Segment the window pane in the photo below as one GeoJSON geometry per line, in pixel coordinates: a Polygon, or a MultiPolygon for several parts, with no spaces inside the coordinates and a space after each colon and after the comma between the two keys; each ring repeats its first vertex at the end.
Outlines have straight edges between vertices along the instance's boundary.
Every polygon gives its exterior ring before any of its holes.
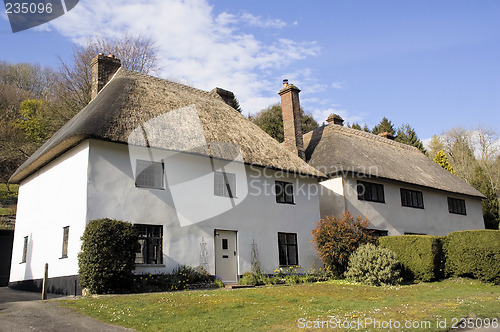
{"type": "Polygon", "coordinates": [[[287,240],[287,244],[296,244],[296,234],[293,234],[289,233],[286,238],[287,240]]]}
{"type": "Polygon", "coordinates": [[[162,254],[162,243],[163,227],[156,225],[134,225],[138,231],[139,237],[137,249],[136,254],[136,258],[135,262],[138,264],[161,264],[163,259],[162,254]]]}
{"type": "Polygon", "coordinates": [[[296,265],[298,264],[297,259],[297,250],[295,245],[289,245],[288,248],[288,265],[296,265]]]}
{"type": "Polygon", "coordinates": [[[69,226],[63,228],[63,242],[62,253],[62,257],[67,257],[68,249],[68,244],[69,230],[69,226]]]}
{"type": "Polygon", "coordinates": [[[22,262],[26,262],[27,254],[28,240],[28,236],[27,236],[25,237],[24,238],[23,252],[22,259],[21,263],[22,262]]]}
{"type": "Polygon", "coordinates": [[[161,189],[163,189],[163,163],[159,162],[154,162],[142,160],[137,160],[136,165],[136,186],[139,187],[161,189]]]}

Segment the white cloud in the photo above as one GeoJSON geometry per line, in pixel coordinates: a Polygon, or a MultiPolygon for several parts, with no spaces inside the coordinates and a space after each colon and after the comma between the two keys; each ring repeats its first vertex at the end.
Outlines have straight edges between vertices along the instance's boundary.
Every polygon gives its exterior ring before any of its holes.
{"type": "Polygon", "coordinates": [[[333,82],[331,85],[332,88],[337,89],[344,89],[344,84],[341,82],[333,82]]]}
{"type": "MultiPolygon", "coordinates": [[[[240,22],[250,25],[257,25],[269,28],[281,28],[287,24],[279,19],[266,19],[250,14],[235,15],[227,12],[216,14],[206,0],[144,0],[140,1],[118,0],[111,4],[97,0],[81,0],[75,8],[60,18],[51,22],[50,26],[76,43],[83,44],[89,37],[97,33],[107,39],[119,36],[126,32],[152,37],[159,44],[159,63],[161,68],[159,76],[176,79],[202,89],[209,90],[217,86],[233,91],[239,100],[244,112],[255,112],[267,106],[275,100],[283,78],[278,71],[288,68],[297,61],[316,56],[319,52],[319,46],[313,41],[299,41],[281,38],[266,42],[261,41],[254,35],[244,31],[240,22]]],[[[298,73],[303,68],[295,68],[298,73]]]]}
{"type": "Polygon", "coordinates": [[[281,20],[277,19],[264,19],[260,16],[255,16],[249,13],[244,13],[241,17],[241,21],[251,26],[255,26],[265,28],[283,28],[287,26],[287,23],[281,20]]]}

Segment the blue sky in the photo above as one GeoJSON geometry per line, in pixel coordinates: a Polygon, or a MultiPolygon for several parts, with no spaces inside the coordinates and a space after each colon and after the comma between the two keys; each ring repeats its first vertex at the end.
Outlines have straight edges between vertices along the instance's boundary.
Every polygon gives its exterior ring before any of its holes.
{"type": "Polygon", "coordinates": [[[58,57],[69,60],[74,45],[81,44],[95,33],[107,38],[118,37],[122,32],[139,33],[155,38],[160,48],[160,70],[156,76],[174,79],[205,90],[218,86],[233,91],[239,99],[245,114],[254,113],[279,100],[278,92],[285,77],[301,89],[301,105],[321,123],[331,113],[339,113],[346,121],[365,123],[372,127],[385,115],[397,125],[408,123],[415,128],[420,138],[424,139],[457,126],[471,129],[481,124],[500,132],[500,1],[269,1],[225,0],[215,1],[195,0],[175,1],[169,0],[115,1],[81,0],[74,9],[56,20],[23,32],[12,34],[5,14],[0,15],[0,60],[11,62],[31,62],[56,67],[59,63],[58,57]]]}

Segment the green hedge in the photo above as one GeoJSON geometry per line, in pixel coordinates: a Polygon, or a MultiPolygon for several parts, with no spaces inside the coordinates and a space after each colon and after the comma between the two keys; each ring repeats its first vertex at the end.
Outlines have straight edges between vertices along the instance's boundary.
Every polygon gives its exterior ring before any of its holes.
{"type": "Polygon", "coordinates": [[[379,246],[389,249],[395,253],[402,266],[403,278],[407,280],[415,280],[428,281],[438,279],[443,277],[442,272],[441,237],[437,236],[419,235],[402,235],[396,236],[379,237],[378,242],[379,246]]]}
{"type": "Polygon", "coordinates": [[[472,277],[487,282],[492,282],[496,284],[500,284],[500,231],[496,230],[473,230],[469,231],[453,232],[446,236],[443,242],[443,250],[445,257],[445,270],[446,276],[459,276],[472,277]]]}
{"type": "Polygon", "coordinates": [[[138,237],[133,225],[127,222],[105,218],[90,221],[81,237],[82,243],[81,251],[78,255],[79,267],[79,277],[82,288],[86,288],[92,293],[102,294],[103,293],[115,293],[130,292],[133,285],[134,277],[133,271],[135,267],[135,260],[138,237]]]}

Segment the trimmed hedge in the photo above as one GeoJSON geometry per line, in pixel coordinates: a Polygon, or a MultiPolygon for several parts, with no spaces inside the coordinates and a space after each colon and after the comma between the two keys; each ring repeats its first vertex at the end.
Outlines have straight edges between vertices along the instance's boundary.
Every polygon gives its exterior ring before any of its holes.
{"type": "Polygon", "coordinates": [[[395,253],[398,260],[402,266],[402,274],[404,279],[409,280],[432,281],[443,277],[442,270],[442,262],[441,241],[442,237],[425,235],[400,235],[398,236],[393,236],[379,237],[378,242],[379,246],[389,249],[395,253]]]}
{"type": "Polygon", "coordinates": [[[79,277],[82,288],[86,288],[92,293],[102,294],[105,293],[113,293],[130,292],[133,285],[134,277],[133,271],[135,267],[135,260],[138,237],[133,225],[127,222],[105,218],[103,219],[93,220],[89,222],[81,238],[82,242],[81,252],[78,254],[79,270],[79,277]]]}
{"type": "Polygon", "coordinates": [[[443,249],[445,257],[445,270],[446,276],[457,276],[472,277],[487,282],[491,282],[500,285],[500,231],[496,230],[472,230],[468,231],[452,232],[445,237],[443,241],[443,249]]]}

